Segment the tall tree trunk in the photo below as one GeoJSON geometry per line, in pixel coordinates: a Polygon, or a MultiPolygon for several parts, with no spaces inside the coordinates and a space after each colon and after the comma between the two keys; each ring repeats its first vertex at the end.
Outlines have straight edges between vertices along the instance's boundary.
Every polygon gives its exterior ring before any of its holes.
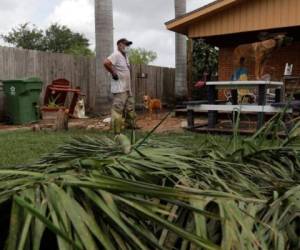
{"type": "MultiPolygon", "coordinates": [[[[176,42],[175,40],[176,48],[176,63],[175,84],[175,95],[177,99],[185,99],[187,96],[187,91],[188,93],[187,86],[187,40],[185,36],[184,35],[176,34],[176,42]]],[[[186,13],[186,0],[175,0],[175,16],[177,17],[182,15],[186,13]]]]}
{"type": "Polygon", "coordinates": [[[188,41],[187,56],[187,86],[188,100],[192,100],[192,96],[193,82],[193,39],[189,39],[188,41]]]}
{"type": "Polygon", "coordinates": [[[105,70],[103,66],[104,59],[108,57],[113,51],[113,7],[112,0],[95,0],[95,23],[96,45],[96,83],[94,109],[94,113],[107,113],[110,109],[110,105],[111,100],[110,96],[110,77],[105,70]]]}

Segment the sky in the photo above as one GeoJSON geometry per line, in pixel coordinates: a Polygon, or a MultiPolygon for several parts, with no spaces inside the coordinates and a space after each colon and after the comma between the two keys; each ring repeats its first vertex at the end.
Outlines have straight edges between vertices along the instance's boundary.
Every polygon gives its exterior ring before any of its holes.
{"type": "MultiPolygon", "coordinates": [[[[158,59],[152,64],[161,66],[174,67],[175,61],[175,33],[166,30],[164,23],[174,18],[174,0],[113,0],[114,12],[114,40],[125,37],[135,42],[133,47],[139,47],[154,51],[158,54],[158,59]]],[[[39,27],[44,29],[53,23],[57,23],[68,26],[71,30],[84,34],[89,40],[93,50],[95,46],[94,21],[94,0],[0,0],[0,34],[5,34],[15,26],[29,22],[39,27]]],[[[213,0],[187,0],[187,11],[191,11],[213,1],[213,0]]],[[[0,45],[6,45],[1,40],[0,45]]]]}

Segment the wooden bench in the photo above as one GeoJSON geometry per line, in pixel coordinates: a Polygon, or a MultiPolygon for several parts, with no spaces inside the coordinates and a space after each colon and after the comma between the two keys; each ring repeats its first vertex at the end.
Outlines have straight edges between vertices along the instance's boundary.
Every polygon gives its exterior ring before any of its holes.
{"type": "MultiPolygon", "coordinates": [[[[187,118],[188,128],[194,128],[194,112],[202,112],[207,113],[208,111],[213,112],[231,113],[235,112],[246,113],[253,113],[273,114],[281,112],[285,106],[283,105],[278,106],[268,105],[223,105],[205,104],[201,104],[199,105],[188,105],[187,108],[187,118]]],[[[289,107],[286,112],[288,113],[292,113],[293,111],[292,107],[289,106],[289,107]]]]}
{"type": "Polygon", "coordinates": [[[266,99],[267,89],[275,88],[276,92],[276,101],[279,102],[281,101],[281,90],[283,86],[283,82],[263,81],[219,81],[215,82],[208,82],[206,83],[208,91],[208,103],[196,104],[187,104],[187,118],[188,128],[194,128],[194,112],[208,112],[208,128],[214,128],[217,122],[218,112],[232,112],[236,111],[243,112],[253,112],[257,113],[257,128],[263,126],[265,118],[265,113],[274,113],[281,112],[282,107],[275,107],[270,105],[266,105],[266,99]],[[257,88],[258,96],[257,101],[257,105],[237,105],[238,89],[249,89],[257,88]],[[231,89],[233,101],[233,105],[216,104],[216,98],[218,89],[231,89]]]}

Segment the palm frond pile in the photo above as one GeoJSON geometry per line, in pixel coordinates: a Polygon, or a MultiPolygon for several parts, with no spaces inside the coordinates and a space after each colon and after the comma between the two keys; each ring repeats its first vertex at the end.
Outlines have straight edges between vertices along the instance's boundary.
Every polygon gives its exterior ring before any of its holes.
{"type": "Polygon", "coordinates": [[[87,249],[119,249],[123,250],[176,249],[186,250],[207,249],[300,249],[300,143],[297,125],[290,131],[285,139],[270,136],[270,132],[278,130],[280,119],[274,119],[251,138],[243,138],[235,134],[228,144],[220,143],[210,136],[195,150],[189,149],[187,145],[178,145],[171,140],[161,141],[139,141],[132,146],[129,154],[124,154],[122,148],[112,140],[106,137],[92,138],[87,137],[74,139],[66,145],[61,146],[57,152],[47,155],[36,164],[28,166],[19,166],[0,169],[0,211],[9,215],[2,218],[0,241],[4,241],[4,249],[87,249]]]}

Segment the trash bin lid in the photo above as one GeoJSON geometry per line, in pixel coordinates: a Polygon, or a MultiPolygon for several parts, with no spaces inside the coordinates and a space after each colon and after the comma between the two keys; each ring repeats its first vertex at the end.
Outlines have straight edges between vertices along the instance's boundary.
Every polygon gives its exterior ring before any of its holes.
{"type": "Polygon", "coordinates": [[[6,83],[14,83],[18,82],[29,83],[42,83],[42,80],[40,78],[36,77],[31,77],[27,78],[13,79],[7,80],[3,80],[1,81],[5,84],[6,83]]]}
{"type": "Polygon", "coordinates": [[[4,89],[6,94],[7,94],[12,91],[13,88],[14,95],[19,95],[29,91],[41,91],[43,83],[39,78],[33,77],[29,78],[21,79],[14,79],[1,81],[3,82],[4,89]]]}

